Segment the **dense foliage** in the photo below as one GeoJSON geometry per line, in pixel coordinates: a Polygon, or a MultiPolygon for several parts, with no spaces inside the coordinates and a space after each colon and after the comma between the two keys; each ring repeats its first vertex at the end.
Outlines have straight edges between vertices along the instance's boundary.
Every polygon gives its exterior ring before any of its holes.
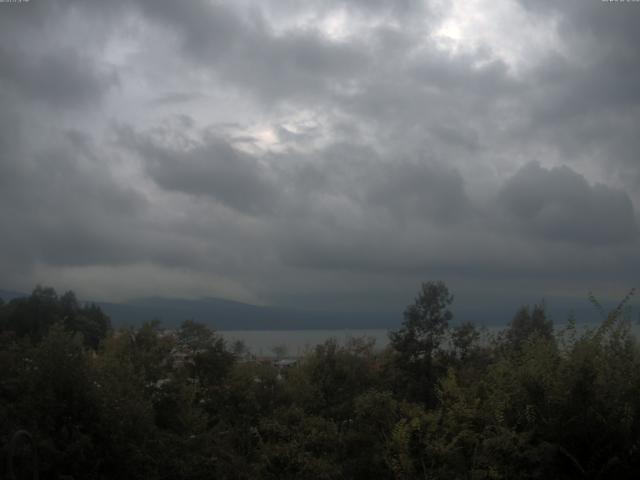
{"type": "Polygon", "coordinates": [[[452,296],[442,282],[424,283],[414,303],[407,308],[402,328],[390,335],[390,346],[379,352],[368,339],[354,339],[343,346],[329,340],[287,368],[251,358],[239,344],[230,349],[221,337],[203,325],[187,320],[176,332],[165,332],[157,322],[150,322],[138,329],[111,330],[107,317],[95,306],[79,304],[72,292],[59,296],[51,289],[37,288],[30,297],[0,304],[0,444],[5,462],[12,433],[22,429],[30,431],[38,448],[40,478],[107,479],[379,479],[636,478],[640,472],[640,351],[622,307],[607,315],[597,329],[583,330],[572,321],[562,331],[555,331],[542,306],[521,308],[506,331],[493,337],[469,324],[450,325],[452,296]]]}

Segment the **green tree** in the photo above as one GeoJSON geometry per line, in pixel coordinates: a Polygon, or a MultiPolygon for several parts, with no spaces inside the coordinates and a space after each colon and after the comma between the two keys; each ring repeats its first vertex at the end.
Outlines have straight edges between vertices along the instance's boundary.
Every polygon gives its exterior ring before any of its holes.
{"type": "Polygon", "coordinates": [[[449,323],[453,316],[449,308],[453,300],[453,296],[442,281],[422,283],[420,291],[413,304],[407,307],[404,313],[404,321],[400,330],[390,333],[391,346],[395,353],[394,361],[398,386],[406,392],[410,398],[422,401],[431,406],[436,401],[434,388],[437,380],[438,370],[436,363],[436,358],[449,323]]]}
{"type": "Polygon", "coordinates": [[[0,331],[12,331],[20,338],[29,338],[32,342],[37,343],[43,339],[54,324],[61,323],[66,330],[74,334],[79,332],[85,345],[97,350],[100,344],[106,337],[111,329],[110,320],[96,304],[80,306],[74,293],[69,291],[59,297],[53,288],[37,286],[29,297],[14,299],[2,308],[3,313],[0,317],[0,331]]]}
{"type": "Polygon", "coordinates": [[[199,381],[202,387],[207,388],[220,385],[230,372],[235,360],[235,355],[227,350],[224,339],[205,325],[191,320],[185,320],[177,332],[177,352],[184,357],[186,367],[192,377],[199,381]]]}
{"type": "Polygon", "coordinates": [[[474,352],[477,347],[478,342],[480,338],[480,333],[473,323],[469,322],[466,322],[453,328],[451,335],[451,341],[454,353],[461,362],[465,362],[474,352]]]}
{"type": "Polygon", "coordinates": [[[36,343],[43,339],[52,325],[61,320],[58,297],[54,289],[38,285],[29,297],[12,299],[6,307],[6,312],[4,322],[3,329],[13,331],[17,337],[21,338],[25,337],[36,343]]]}
{"type": "Polygon", "coordinates": [[[325,343],[317,345],[313,353],[304,358],[299,367],[290,372],[287,378],[287,382],[296,392],[306,409],[314,413],[341,420],[348,419],[352,415],[354,398],[373,386],[375,381],[375,374],[373,368],[373,343],[364,339],[351,339],[346,345],[342,346],[334,339],[329,339],[325,343]]]}
{"type": "Polygon", "coordinates": [[[551,340],[553,337],[553,322],[547,317],[544,304],[534,306],[532,310],[529,306],[524,306],[520,308],[514,317],[506,331],[505,338],[508,346],[515,349],[520,349],[523,345],[532,335],[536,335],[546,340],[551,340]]]}
{"type": "Polygon", "coordinates": [[[260,444],[260,454],[256,478],[269,479],[292,479],[327,480],[345,478],[338,460],[341,450],[341,445],[338,427],[334,421],[318,416],[307,414],[297,406],[277,410],[274,415],[261,421],[258,428],[258,433],[260,444]]]}

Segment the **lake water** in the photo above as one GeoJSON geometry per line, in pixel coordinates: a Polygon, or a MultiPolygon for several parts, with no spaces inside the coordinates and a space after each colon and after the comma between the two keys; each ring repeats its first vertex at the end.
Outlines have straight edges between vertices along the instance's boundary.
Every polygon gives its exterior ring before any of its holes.
{"type": "MultiPolygon", "coordinates": [[[[357,338],[366,337],[374,339],[376,349],[381,350],[389,344],[388,329],[346,329],[342,330],[279,330],[257,331],[218,331],[230,345],[239,339],[245,344],[252,354],[266,357],[275,356],[274,347],[285,347],[285,356],[294,357],[300,356],[309,350],[331,338],[336,339],[339,344],[343,344],[350,338],[357,338]]],[[[506,326],[489,326],[484,329],[485,333],[491,335],[496,334],[506,326]]],[[[598,324],[592,323],[578,324],[578,332],[588,328],[595,328],[598,324]]],[[[632,325],[632,330],[636,337],[640,339],[640,326],[637,322],[632,325]]],[[[556,332],[564,327],[564,324],[556,325],[556,332]]]]}

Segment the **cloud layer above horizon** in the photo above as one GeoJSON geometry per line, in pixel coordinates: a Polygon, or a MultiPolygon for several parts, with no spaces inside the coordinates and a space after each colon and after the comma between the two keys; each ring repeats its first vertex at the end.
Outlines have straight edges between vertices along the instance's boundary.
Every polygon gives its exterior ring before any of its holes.
{"type": "Polygon", "coordinates": [[[77,291],[81,297],[105,300],[154,295],[181,297],[215,296],[253,303],[335,309],[396,309],[411,299],[421,280],[442,279],[468,304],[505,298],[584,297],[589,290],[615,298],[633,287],[640,262],[638,226],[640,202],[640,4],[632,2],[488,0],[295,0],[152,0],[34,0],[22,4],[0,3],[0,105],[0,288],[25,291],[39,282],[77,291]]]}

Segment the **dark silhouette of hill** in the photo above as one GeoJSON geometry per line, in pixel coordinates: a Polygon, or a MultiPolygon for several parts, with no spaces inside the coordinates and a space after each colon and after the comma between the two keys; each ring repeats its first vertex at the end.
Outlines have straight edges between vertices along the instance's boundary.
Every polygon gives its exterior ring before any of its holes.
{"type": "Polygon", "coordinates": [[[0,299],[5,300],[3,301],[7,302],[15,298],[19,298],[28,296],[28,294],[20,292],[4,290],[0,290],[0,299]]]}
{"type": "MultiPolygon", "coordinates": [[[[283,307],[259,306],[216,298],[188,299],[149,297],[120,303],[96,302],[110,316],[114,326],[130,325],[135,326],[152,319],[160,319],[163,325],[170,328],[178,326],[183,320],[190,319],[203,323],[217,330],[293,330],[316,329],[396,329],[402,320],[402,311],[349,311],[308,309],[283,307]]],[[[518,307],[519,303],[506,301],[501,305],[454,308],[454,324],[465,321],[471,321],[480,326],[505,326],[510,322],[518,307]]],[[[559,298],[547,302],[549,315],[558,326],[564,324],[572,312],[580,323],[593,323],[601,320],[593,307],[586,299],[582,302],[559,298]]]]}
{"type": "MultiPolygon", "coordinates": [[[[188,318],[197,321],[217,330],[294,330],[317,329],[396,329],[402,320],[402,309],[379,311],[352,310],[348,311],[310,309],[286,307],[260,306],[216,298],[187,299],[155,297],[146,297],[119,303],[94,301],[110,317],[114,327],[138,326],[148,320],[159,319],[164,327],[173,328],[188,318]]],[[[528,303],[519,299],[505,299],[501,304],[481,305],[459,305],[453,309],[454,317],[453,324],[470,320],[479,326],[505,326],[510,322],[519,305],[528,303]]],[[[565,323],[570,313],[574,314],[580,323],[593,323],[601,320],[597,312],[586,299],[579,301],[558,297],[547,301],[547,310],[550,318],[559,326],[565,323]]],[[[0,296],[5,302],[15,298],[26,297],[26,293],[0,289],[0,296]]],[[[615,307],[614,303],[604,301],[605,308],[615,307]]]]}
{"type": "Polygon", "coordinates": [[[119,303],[98,302],[97,304],[109,315],[114,326],[130,325],[135,326],[152,319],[159,319],[165,327],[176,327],[184,320],[190,319],[203,323],[217,330],[278,330],[293,329],[394,328],[401,322],[401,315],[382,312],[325,312],[314,310],[259,306],[215,298],[206,298],[193,300],[150,297],[119,303]]]}
{"type": "MultiPolygon", "coordinates": [[[[342,312],[253,305],[234,301],[216,298],[189,299],[154,297],[146,297],[119,303],[98,301],[94,302],[109,316],[114,327],[139,326],[146,321],[160,320],[163,326],[170,328],[176,327],[186,319],[195,320],[217,330],[293,330],[316,329],[337,329],[352,328],[357,329],[396,328],[401,320],[401,314],[394,312],[342,312]]],[[[7,302],[15,298],[27,297],[28,293],[0,290],[0,298],[7,302]]]]}

